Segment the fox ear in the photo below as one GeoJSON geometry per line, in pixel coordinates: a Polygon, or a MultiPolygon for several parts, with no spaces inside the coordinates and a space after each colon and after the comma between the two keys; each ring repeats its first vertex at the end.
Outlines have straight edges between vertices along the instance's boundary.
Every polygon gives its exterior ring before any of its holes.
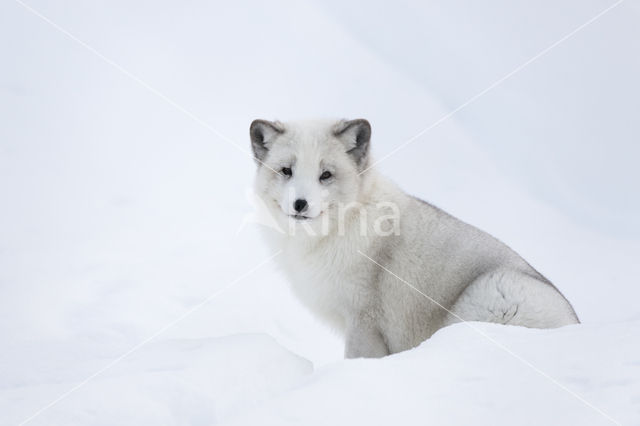
{"type": "Polygon", "coordinates": [[[253,121],[250,126],[250,135],[252,148],[255,160],[259,164],[264,160],[269,150],[270,144],[277,135],[284,133],[284,128],[283,124],[277,121],[273,122],[265,120],[258,120],[253,121]]]}
{"type": "Polygon", "coordinates": [[[334,136],[344,143],[348,153],[356,163],[360,169],[364,169],[368,161],[369,148],[371,135],[371,127],[368,121],[364,119],[342,120],[335,125],[333,130],[334,136]]]}

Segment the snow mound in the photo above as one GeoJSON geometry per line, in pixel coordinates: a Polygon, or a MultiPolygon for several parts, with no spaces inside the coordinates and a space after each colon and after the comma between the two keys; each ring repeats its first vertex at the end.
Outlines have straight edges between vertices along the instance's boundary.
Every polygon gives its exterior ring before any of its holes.
{"type": "Polygon", "coordinates": [[[458,324],[441,330],[416,349],[378,360],[350,360],[328,366],[318,371],[297,388],[282,394],[255,410],[233,420],[232,425],[311,425],[346,424],[387,425],[391,424],[414,425],[430,424],[445,425],[489,424],[493,425],[550,424],[601,425],[619,423],[634,424],[640,412],[640,360],[635,340],[640,322],[594,326],[576,325],[553,330],[538,330],[488,324],[458,324]],[[511,351],[507,352],[476,330],[481,331],[511,351]]]}
{"type": "MultiPolygon", "coordinates": [[[[29,421],[30,425],[74,424],[91,425],[208,425],[215,424],[233,412],[243,409],[287,388],[312,372],[311,363],[289,352],[267,335],[245,334],[211,339],[170,339],[147,345],[80,387],[45,412],[29,421]]],[[[89,374],[76,376],[78,365],[70,364],[65,371],[57,371],[57,378],[44,382],[0,390],[0,424],[19,424],[55,398],[80,384],[89,374]]],[[[65,356],[65,351],[49,352],[49,365],[56,363],[56,355],[65,356]]],[[[96,365],[107,365],[109,360],[96,360],[96,365]]],[[[7,383],[3,376],[0,382],[7,383]]]]}

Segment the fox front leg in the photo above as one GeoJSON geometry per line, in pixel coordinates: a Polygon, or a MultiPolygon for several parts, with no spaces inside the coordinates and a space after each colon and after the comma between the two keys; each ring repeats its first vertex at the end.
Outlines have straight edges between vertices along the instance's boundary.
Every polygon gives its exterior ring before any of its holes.
{"type": "Polygon", "coordinates": [[[351,359],[354,358],[380,358],[389,355],[389,350],[385,342],[382,334],[375,325],[359,322],[349,327],[346,334],[345,351],[345,358],[351,359]]]}

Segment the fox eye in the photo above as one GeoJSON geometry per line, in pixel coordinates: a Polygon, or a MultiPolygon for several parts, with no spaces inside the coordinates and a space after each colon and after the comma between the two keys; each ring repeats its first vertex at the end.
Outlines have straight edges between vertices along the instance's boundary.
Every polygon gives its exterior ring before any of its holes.
{"type": "Polygon", "coordinates": [[[324,171],[320,176],[320,181],[329,179],[332,175],[332,173],[328,171],[324,171]]]}
{"type": "Polygon", "coordinates": [[[281,173],[285,176],[290,177],[292,176],[292,172],[291,168],[287,167],[285,167],[281,169],[281,173]]]}

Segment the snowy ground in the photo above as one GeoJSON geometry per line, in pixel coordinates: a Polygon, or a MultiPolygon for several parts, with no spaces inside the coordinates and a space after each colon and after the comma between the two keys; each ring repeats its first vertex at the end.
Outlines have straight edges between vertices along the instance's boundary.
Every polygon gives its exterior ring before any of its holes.
{"type": "Polygon", "coordinates": [[[573,303],[584,324],[545,331],[477,324],[448,327],[414,350],[380,360],[342,361],[341,341],[310,316],[290,294],[253,225],[242,223],[251,210],[248,196],[254,163],[230,141],[248,149],[248,126],[252,118],[367,117],[374,126],[373,153],[380,158],[615,3],[602,0],[567,0],[560,3],[464,0],[396,3],[289,1],[263,3],[186,1],[27,2],[41,17],[14,0],[0,4],[0,338],[0,424],[61,425],[362,424],[640,424],[640,280],[637,275],[640,247],[639,146],[640,76],[640,2],[622,2],[379,165],[405,189],[502,238],[553,281],[573,303]]]}

